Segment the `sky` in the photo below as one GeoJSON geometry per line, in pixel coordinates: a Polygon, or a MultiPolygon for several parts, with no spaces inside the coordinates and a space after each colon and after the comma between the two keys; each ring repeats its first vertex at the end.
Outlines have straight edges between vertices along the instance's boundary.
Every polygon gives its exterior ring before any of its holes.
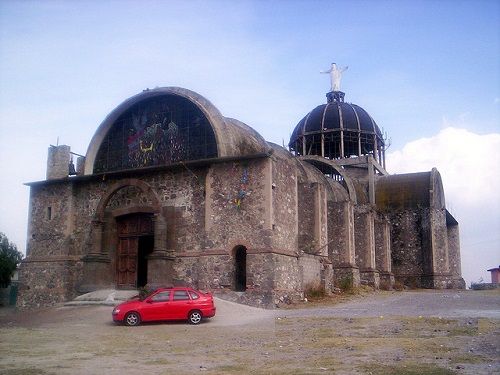
{"type": "Polygon", "coordinates": [[[125,100],[146,88],[180,86],[197,92],[211,101],[224,116],[238,119],[253,127],[267,140],[279,144],[287,144],[294,126],[313,108],[326,102],[325,93],[330,90],[329,76],[318,72],[328,69],[332,62],[349,67],[341,80],[347,101],[363,106],[385,132],[391,144],[387,152],[387,168],[390,173],[421,172],[437,167],[443,178],[448,208],[460,223],[463,276],[468,282],[490,279],[487,269],[500,265],[500,200],[498,196],[500,164],[500,93],[499,34],[500,2],[495,0],[411,1],[279,1],[17,1],[1,0],[0,8],[0,230],[24,252],[26,242],[29,190],[23,183],[45,179],[47,151],[50,144],[69,144],[73,152],[85,154],[92,135],[108,113],[125,100]]]}

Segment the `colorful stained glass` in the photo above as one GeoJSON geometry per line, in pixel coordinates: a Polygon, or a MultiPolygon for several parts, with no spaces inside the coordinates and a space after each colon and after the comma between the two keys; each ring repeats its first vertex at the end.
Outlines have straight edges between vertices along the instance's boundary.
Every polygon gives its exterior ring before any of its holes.
{"type": "Polygon", "coordinates": [[[198,160],[217,157],[217,146],[213,130],[207,118],[197,106],[186,98],[174,95],[165,95],[147,99],[132,106],[117,119],[108,132],[99,149],[94,165],[94,173],[174,164],[181,161],[198,160]]]}

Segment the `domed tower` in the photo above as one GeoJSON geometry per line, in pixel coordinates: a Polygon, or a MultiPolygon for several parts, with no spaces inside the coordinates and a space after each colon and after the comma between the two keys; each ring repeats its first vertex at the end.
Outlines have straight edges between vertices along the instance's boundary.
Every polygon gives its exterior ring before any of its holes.
{"type": "Polygon", "coordinates": [[[326,93],[327,103],[318,106],[308,113],[296,126],[290,138],[289,149],[297,156],[315,155],[330,159],[337,159],[342,164],[341,159],[372,155],[376,162],[385,168],[385,141],[381,131],[373,119],[364,109],[357,105],[344,102],[345,93],[339,90],[339,71],[332,63],[332,69],[326,73],[332,73],[332,91],[326,93]],[[335,84],[334,71],[337,75],[335,84]]]}

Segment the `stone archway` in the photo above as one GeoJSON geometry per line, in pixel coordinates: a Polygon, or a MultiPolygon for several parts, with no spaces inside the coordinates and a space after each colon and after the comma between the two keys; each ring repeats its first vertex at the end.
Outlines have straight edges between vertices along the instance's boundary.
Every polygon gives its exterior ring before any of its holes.
{"type": "Polygon", "coordinates": [[[166,246],[167,236],[166,221],[162,213],[159,201],[154,191],[146,182],[136,179],[125,179],[111,185],[98,204],[92,225],[92,241],[91,252],[84,257],[84,283],[95,285],[125,287],[139,287],[148,284],[171,284],[173,269],[172,265],[174,258],[172,252],[168,252],[166,246]],[[149,229],[140,228],[148,223],[149,229]],[[98,280],[89,283],[93,278],[98,280]],[[130,227],[136,225],[135,229],[130,227]]]}
{"type": "Polygon", "coordinates": [[[160,211],[160,203],[158,198],[150,185],[143,181],[138,179],[125,179],[111,185],[101,199],[96,210],[95,219],[99,221],[104,220],[105,212],[112,198],[116,198],[117,193],[124,189],[134,189],[140,192],[144,195],[145,199],[132,200],[127,204],[122,206],[118,205],[112,209],[126,208],[126,206],[135,206],[129,208],[133,210],[140,210],[140,207],[149,208],[152,212],[159,213],[160,211]]]}

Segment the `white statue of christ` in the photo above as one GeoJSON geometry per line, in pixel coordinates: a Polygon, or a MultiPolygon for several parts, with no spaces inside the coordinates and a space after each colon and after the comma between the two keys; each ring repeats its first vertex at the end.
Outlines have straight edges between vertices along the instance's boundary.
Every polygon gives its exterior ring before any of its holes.
{"type": "Polygon", "coordinates": [[[328,73],[330,74],[331,84],[331,91],[340,91],[340,84],[343,72],[348,69],[348,66],[347,66],[340,68],[337,67],[336,63],[332,63],[330,69],[326,71],[322,71],[319,73],[328,73]]]}

